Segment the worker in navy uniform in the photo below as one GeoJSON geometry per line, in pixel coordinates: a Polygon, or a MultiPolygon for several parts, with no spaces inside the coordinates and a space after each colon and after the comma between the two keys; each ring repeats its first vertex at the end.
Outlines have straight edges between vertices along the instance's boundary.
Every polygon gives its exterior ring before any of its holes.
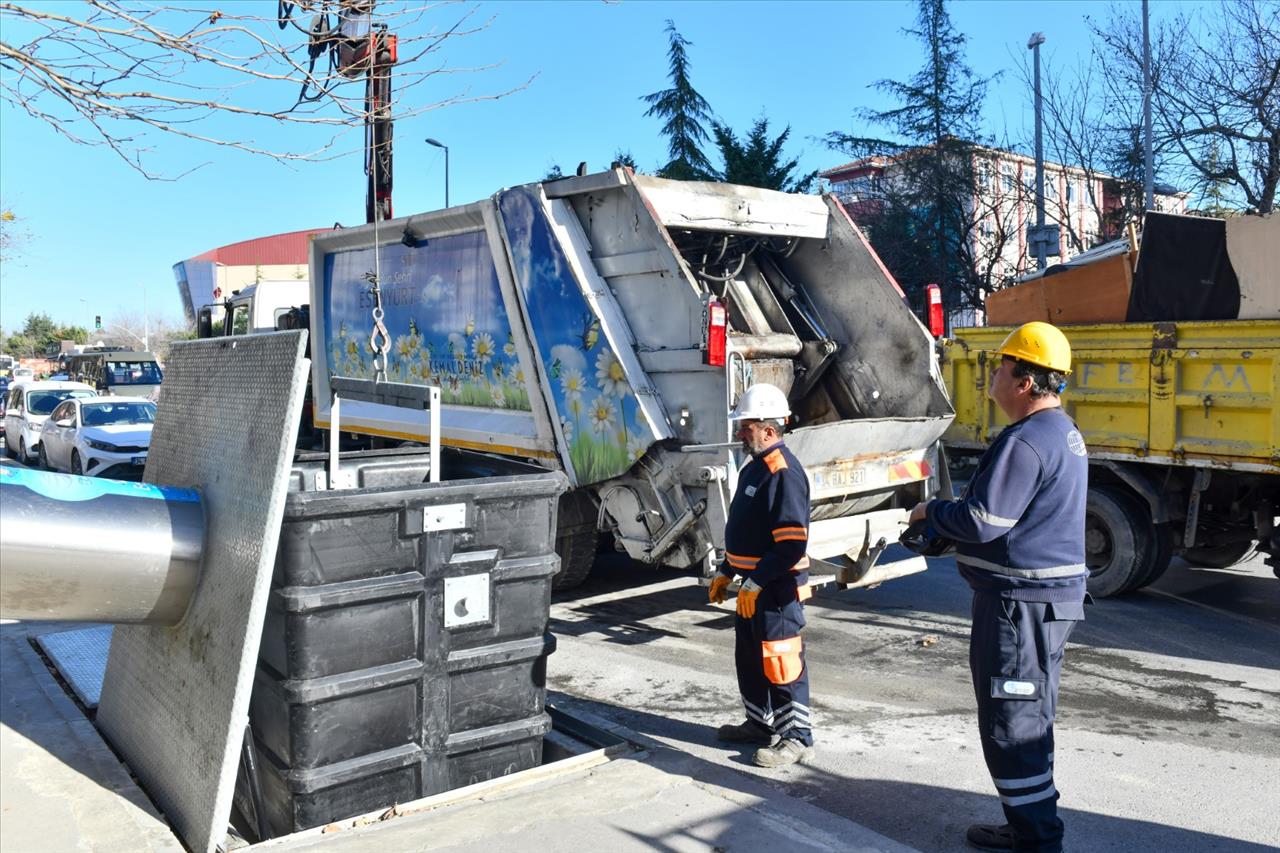
{"type": "Polygon", "coordinates": [[[739,688],[746,715],[744,723],[721,726],[716,733],[721,741],[759,745],[753,757],[755,765],[772,768],[809,760],[813,756],[808,675],[800,633],[805,624],[802,602],[809,597],[807,547],[810,512],[808,479],[798,459],[783,445],[782,432],[790,411],[785,394],[776,386],[760,383],[747,388],[730,418],[738,424],[736,435],[751,458],[739,473],[736,491],[729,509],[725,535],[726,560],[710,584],[709,597],[712,604],[724,601],[735,574],[743,578],[737,597],[735,663],[739,688]]]}
{"type": "Polygon", "coordinates": [[[1076,623],[1083,619],[1088,571],[1085,565],[1085,513],[1088,469],[1084,439],[1059,401],[1071,364],[1070,345],[1060,330],[1045,322],[1031,322],[1010,333],[997,351],[988,393],[1011,421],[985,452],[963,496],[957,500],[936,499],[914,507],[910,521],[925,520],[930,534],[954,540],[959,571],[973,589],[970,664],[983,752],[1007,821],[1005,825],[972,825],[965,834],[970,845],[982,850],[1061,851],[1064,826],[1057,813],[1058,792],[1054,782],[1054,722],[1065,643],[1076,623]]]}

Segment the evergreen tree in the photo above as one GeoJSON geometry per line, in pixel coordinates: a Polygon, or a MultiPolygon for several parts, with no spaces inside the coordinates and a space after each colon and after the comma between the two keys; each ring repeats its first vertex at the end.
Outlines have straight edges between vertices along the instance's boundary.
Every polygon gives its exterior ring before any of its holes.
{"type": "Polygon", "coordinates": [[[645,115],[663,119],[662,133],[668,140],[669,162],[656,172],[661,177],[683,180],[703,180],[713,175],[714,170],[700,147],[709,139],[705,126],[713,121],[712,111],[708,102],[693,88],[689,75],[689,61],[686,50],[692,44],[679,34],[672,21],[668,19],[666,26],[669,42],[669,55],[671,87],[642,97],[650,106],[645,115]]]}
{"type": "Polygon", "coordinates": [[[884,111],[860,111],[858,117],[889,129],[895,138],[866,137],[836,131],[827,135],[828,144],[856,158],[887,156],[889,165],[871,208],[879,212],[864,223],[875,247],[908,295],[918,300],[924,285],[933,281],[942,284],[944,299],[949,305],[982,305],[983,292],[992,285],[975,271],[973,242],[974,153],[980,138],[978,127],[988,81],[977,77],[964,60],[965,36],[953,29],[944,0],[919,0],[916,27],[904,31],[919,40],[925,49],[925,63],[906,81],[880,80],[874,86],[893,97],[899,105],[884,111]]]}
{"type": "Polygon", "coordinates": [[[714,139],[724,161],[724,169],[713,176],[717,179],[725,182],[791,192],[809,192],[817,178],[816,171],[799,177],[794,174],[799,162],[797,157],[784,161],[782,151],[790,132],[790,125],[774,139],[769,138],[768,119],[762,116],[755,121],[744,139],[740,141],[730,128],[717,122],[713,124],[714,139]]]}
{"type": "Polygon", "coordinates": [[[638,167],[634,158],[630,151],[626,149],[618,148],[613,157],[612,165],[617,166],[630,168],[633,172],[639,173],[641,171],[638,167]]]}

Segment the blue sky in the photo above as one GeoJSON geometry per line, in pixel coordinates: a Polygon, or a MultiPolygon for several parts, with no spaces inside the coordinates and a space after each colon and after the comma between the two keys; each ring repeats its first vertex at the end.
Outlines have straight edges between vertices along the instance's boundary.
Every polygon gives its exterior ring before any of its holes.
{"type": "MultiPolygon", "coordinates": [[[[878,79],[908,77],[922,62],[918,44],[900,31],[913,23],[916,5],[908,2],[583,2],[484,3],[478,15],[496,17],[487,30],[447,46],[441,56],[452,66],[502,63],[496,69],[468,76],[444,76],[413,91],[412,97],[435,101],[468,85],[474,94],[503,90],[537,75],[528,87],[500,100],[458,105],[396,122],[394,210],[402,216],[444,206],[444,155],[422,141],[431,136],[451,146],[450,193],[454,205],[488,196],[500,188],[539,179],[553,162],[569,173],[584,159],[593,171],[607,167],[617,149],[629,149],[643,170],[666,160],[657,120],[644,117],[641,96],[667,86],[665,20],[670,17],[689,41],[693,82],[723,121],[740,130],[764,112],[775,130],[792,125],[790,150],[805,170],[826,168],[848,160],[816,139],[831,130],[865,131],[852,115],[857,108],[886,106],[871,84],[878,79]]],[[[92,326],[94,315],[141,314],[145,290],[151,316],[181,321],[172,264],[226,243],[302,228],[360,224],[364,215],[364,177],[359,153],[328,162],[286,166],[239,153],[155,135],[153,164],[169,175],[203,162],[207,164],[178,181],[147,181],[104,148],[78,147],[6,103],[0,111],[0,202],[17,213],[30,236],[17,257],[0,267],[0,323],[7,332],[19,327],[29,311],[47,311],[57,322],[92,326]]],[[[984,78],[1005,72],[990,90],[986,119],[992,134],[1025,139],[1031,104],[1015,70],[1031,31],[1046,32],[1045,56],[1066,66],[1089,54],[1086,16],[1107,17],[1107,3],[967,0],[950,6],[954,25],[969,37],[968,62],[984,78]]],[[[274,141],[311,132],[294,125],[267,129],[263,141],[274,141]]],[[[1153,0],[1152,18],[1171,16],[1181,5],[1153,0]]],[[[237,0],[273,8],[274,0],[237,0]]]]}

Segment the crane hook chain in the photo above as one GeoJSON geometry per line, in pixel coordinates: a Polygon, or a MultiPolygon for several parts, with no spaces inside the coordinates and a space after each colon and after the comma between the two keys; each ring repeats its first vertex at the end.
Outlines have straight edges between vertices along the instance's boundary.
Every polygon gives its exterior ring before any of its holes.
{"type": "Polygon", "coordinates": [[[373,323],[373,330],[370,336],[369,343],[375,370],[375,381],[386,381],[387,357],[387,350],[391,341],[388,331],[383,322],[384,314],[381,290],[377,274],[372,271],[365,273],[364,278],[372,284],[370,291],[373,301],[373,308],[371,312],[373,323]]]}

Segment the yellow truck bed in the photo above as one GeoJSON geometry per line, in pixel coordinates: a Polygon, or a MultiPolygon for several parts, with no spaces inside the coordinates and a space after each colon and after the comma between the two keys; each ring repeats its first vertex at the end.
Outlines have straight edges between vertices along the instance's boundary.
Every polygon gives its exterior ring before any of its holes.
{"type": "MultiPolygon", "coordinates": [[[[1079,425],[1093,458],[1280,473],[1280,320],[1105,324],[1061,327],[1073,346],[1073,372],[1063,399],[1065,409],[1079,425]]],[[[956,328],[953,338],[943,342],[943,375],[957,414],[942,440],[952,447],[982,448],[1008,421],[986,394],[992,354],[1012,328],[1008,327],[956,328]]]]}

